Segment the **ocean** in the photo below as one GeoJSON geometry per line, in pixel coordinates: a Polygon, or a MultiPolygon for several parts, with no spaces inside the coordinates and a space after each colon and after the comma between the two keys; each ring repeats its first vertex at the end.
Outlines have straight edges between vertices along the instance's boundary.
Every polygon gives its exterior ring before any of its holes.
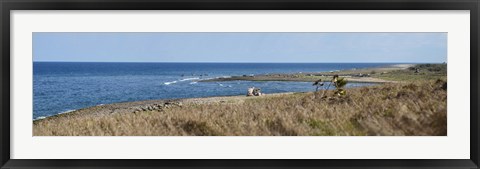
{"type": "MultiPolygon", "coordinates": [[[[92,106],[111,103],[159,99],[189,98],[218,96],[245,95],[248,87],[258,87],[265,93],[298,92],[314,91],[315,89],[311,82],[284,82],[272,81],[262,82],[240,81],[218,82],[197,82],[200,80],[220,77],[250,75],[273,73],[289,73],[330,71],[391,65],[387,63],[113,63],[73,62],[33,62],[33,119],[41,118],[92,106]]],[[[346,87],[353,87],[367,85],[372,85],[365,83],[349,83],[346,87]]]]}

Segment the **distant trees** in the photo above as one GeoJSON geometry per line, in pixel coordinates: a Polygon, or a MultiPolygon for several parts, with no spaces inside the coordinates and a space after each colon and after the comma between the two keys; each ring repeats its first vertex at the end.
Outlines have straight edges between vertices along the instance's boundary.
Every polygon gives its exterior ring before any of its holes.
{"type": "Polygon", "coordinates": [[[412,71],[416,71],[425,70],[432,72],[442,72],[446,73],[447,71],[447,64],[419,64],[412,67],[407,68],[412,71]]]}

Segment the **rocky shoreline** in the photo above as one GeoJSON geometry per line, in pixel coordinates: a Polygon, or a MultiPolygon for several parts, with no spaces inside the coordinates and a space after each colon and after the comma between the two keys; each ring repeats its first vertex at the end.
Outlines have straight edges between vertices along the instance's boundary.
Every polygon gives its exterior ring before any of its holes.
{"type": "Polygon", "coordinates": [[[174,106],[181,106],[183,100],[179,99],[170,99],[166,100],[148,100],[144,101],[126,102],[115,103],[109,104],[105,104],[84,108],[68,112],[46,117],[41,119],[34,120],[34,122],[55,118],[67,116],[82,116],[86,115],[91,116],[101,116],[120,113],[137,113],[143,111],[149,111],[167,109],[174,106]]]}
{"type": "MultiPolygon", "coordinates": [[[[218,103],[223,104],[236,104],[241,103],[245,101],[245,99],[254,99],[259,97],[248,97],[244,95],[239,95],[235,96],[223,96],[205,97],[197,98],[175,99],[168,99],[152,100],[129,102],[124,102],[100,105],[79,109],[65,113],[50,116],[40,119],[36,119],[32,121],[35,123],[46,120],[69,116],[69,117],[88,116],[106,116],[114,114],[121,114],[136,113],[148,111],[162,111],[167,110],[174,107],[181,107],[187,104],[214,104],[218,103]]],[[[271,97],[294,94],[294,92],[287,92],[285,93],[277,93],[267,94],[260,97],[271,97]]]]}

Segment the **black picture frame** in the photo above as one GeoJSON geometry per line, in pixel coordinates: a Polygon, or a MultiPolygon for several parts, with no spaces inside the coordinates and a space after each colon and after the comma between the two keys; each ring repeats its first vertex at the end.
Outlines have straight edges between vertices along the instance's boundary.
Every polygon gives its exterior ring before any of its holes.
{"type": "Polygon", "coordinates": [[[71,0],[0,0],[1,16],[1,61],[1,85],[0,142],[0,167],[5,168],[130,168],[479,168],[479,124],[478,108],[479,102],[478,98],[479,48],[478,40],[479,16],[479,0],[137,0],[71,0]],[[10,159],[10,152],[10,98],[11,80],[10,69],[10,10],[470,10],[470,58],[471,62],[470,79],[470,97],[471,101],[470,114],[470,159],[441,159],[435,160],[405,159],[398,159],[378,160],[374,159],[364,160],[357,159],[331,160],[324,159],[312,160],[259,160],[247,159],[237,160],[233,159],[225,160],[210,159],[206,160],[193,159],[185,160],[168,160],[164,159],[154,160],[119,160],[113,159],[107,160],[85,159],[73,160],[10,159]]]}

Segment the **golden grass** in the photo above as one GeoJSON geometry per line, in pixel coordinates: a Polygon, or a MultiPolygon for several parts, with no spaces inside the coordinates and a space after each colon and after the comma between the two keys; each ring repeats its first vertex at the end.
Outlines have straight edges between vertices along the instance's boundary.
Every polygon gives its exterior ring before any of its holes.
{"type": "Polygon", "coordinates": [[[447,74],[447,65],[445,64],[420,64],[413,67],[406,69],[394,70],[389,72],[385,74],[377,73],[372,75],[372,77],[393,81],[402,81],[413,82],[421,80],[434,80],[439,79],[446,80],[447,74]],[[418,73],[414,73],[417,68],[421,71],[418,73]]]}
{"type": "Polygon", "coordinates": [[[136,113],[122,113],[106,115],[66,116],[46,119],[34,122],[33,135],[38,136],[176,136],[334,136],[390,136],[399,135],[412,136],[416,135],[447,136],[447,101],[446,82],[439,80],[437,81],[426,81],[410,83],[386,84],[375,86],[348,89],[346,97],[331,97],[334,92],[328,91],[328,98],[320,99],[321,93],[298,93],[289,95],[258,97],[246,99],[241,102],[211,103],[200,104],[188,103],[158,111],[144,111],[136,113]]]}

